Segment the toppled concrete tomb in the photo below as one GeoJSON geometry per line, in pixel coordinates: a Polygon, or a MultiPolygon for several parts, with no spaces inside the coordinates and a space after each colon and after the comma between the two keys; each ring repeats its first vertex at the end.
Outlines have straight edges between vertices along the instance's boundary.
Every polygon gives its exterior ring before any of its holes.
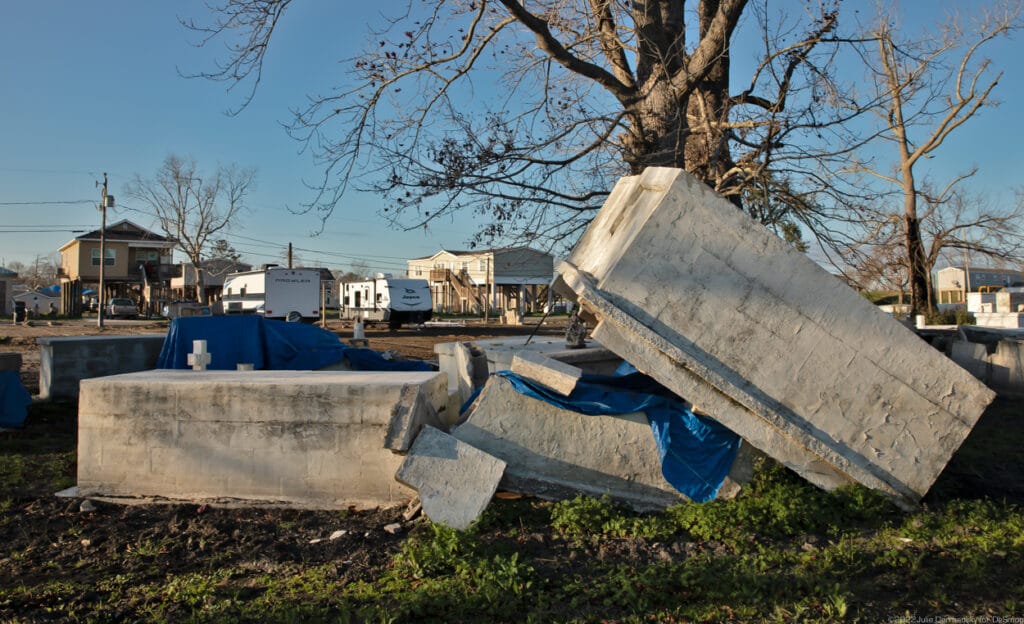
{"type": "MultiPolygon", "coordinates": [[[[646,415],[641,412],[612,416],[583,414],[567,410],[518,392],[504,376],[492,376],[459,425],[452,430],[452,435],[459,440],[506,462],[501,488],[556,500],[571,498],[580,493],[592,496],[607,495],[640,511],[658,510],[687,499],[663,477],[659,451],[646,415]]],[[[740,487],[735,481],[749,479],[752,456],[741,447],[727,479],[718,491],[719,498],[734,496],[740,487]]]]}
{"type": "Polygon", "coordinates": [[[642,175],[622,178],[568,259],[557,266],[556,289],[577,299],[598,320],[592,335],[597,341],[816,485],[830,489],[855,481],[884,493],[906,508],[915,505],[930,487],[995,395],[972,376],[689,174],[675,168],[648,168],[642,175]]]}
{"type": "Polygon", "coordinates": [[[433,372],[203,371],[158,370],[82,380],[79,405],[78,488],[83,496],[132,497],[160,497],[174,499],[230,499],[258,503],[279,503],[320,508],[370,507],[408,502],[414,493],[393,478],[403,459],[386,445],[401,447],[446,404],[445,376],[433,372]]]}

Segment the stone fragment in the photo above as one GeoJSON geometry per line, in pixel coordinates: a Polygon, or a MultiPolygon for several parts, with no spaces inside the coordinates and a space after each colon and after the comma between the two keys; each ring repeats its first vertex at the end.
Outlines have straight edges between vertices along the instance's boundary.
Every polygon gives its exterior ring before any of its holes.
{"type": "Polygon", "coordinates": [[[482,513],[495,493],[506,463],[435,428],[427,427],[422,431],[396,475],[397,479],[418,491],[424,513],[433,521],[460,530],[468,528],[482,513]]]}
{"type": "Polygon", "coordinates": [[[407,452],[422,428],[427,425],[447,430],[447,425],[442,423],[437,411],[428,399],[424,395],[418,385],[410,385],[403,389],[399,401],[395,404],[384,441],[384,447],[399,453],[407,452]]]}
{"type": "Polygon", "coordinates": [[[546,387],[564,396],[571,394],[582,375],[582,369],[537,353],[528,351],[520,351],[515,354],[512,361],[511,371],[546,387]]]}

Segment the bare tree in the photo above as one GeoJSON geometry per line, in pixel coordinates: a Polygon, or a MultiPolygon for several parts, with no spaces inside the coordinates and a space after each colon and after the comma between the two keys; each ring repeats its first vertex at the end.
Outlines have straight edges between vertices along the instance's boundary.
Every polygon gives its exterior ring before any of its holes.
{"type": "MultiPolygon", "coordinates": [[[[390,199],[386,217],[409,228],[425,227],[442,217],[469,210],[490,222],[475,239],[483,243],[510,237],[535,241],[570,241],[589,221],[616,177],[656,165],[683,167],[739,205],[745,189],[753,187],[799,215],[790,219],[818,232],[836,215],[816,215],[834,188],[823,183],[829,158],[842,159],[856,143],[833,114],[851,91],[834,85],[829,71],[838,42],[838,2],[806,3],[802,14],[783,14],[765,0],[699,0],[688,9],[683,0],[442,0],[432,3],[406,2],[404,13],[373,34],[369,47],[352,59],[351,83],[310,97],[307,107],[296,111],[289,132],[310,148],[326,167],[316,195],[307,207],[327,217],[350,186],[375,191],[390,199]],[[748,78],[733,75],[732,53],[741,24],[747,41],[758,42],[748,78]],[[789,194],[774,193],[782,185],[789,194]]],[[[197,75],[252,87],[242,106],[255,94],[272,37],[291,1],[287,0],[220,0],[211,23],[187,21],[186,26],[203,34],[200,43],[225,42],[229,54],[215,70],[197,75]]]]}
{"type": "Polygon", "coordinates": [[[34,261],[30,264],[26,264],[19,261],[13,261],[8,264],[8,268],[18,274],[20,281],[31,290],[42,288],[52,285],[57,282],[57,272],[60,265],[59,255],[54,254],[47,256],[36,255],[34,261]]]}
{"type": "Polygon", "coordinates": [[[178,248],[183,251],[195,270],[198,297],[205,301],[204,282],[199,266],[205,258],[208,247],[215,243],[215,236],[226,231],[244,207],[245,197],[255,183],[255,170],[234,166],[219,166],[212,172],[200,172],[194,159],[184,159],[175,155],[169,155],[153,178],[143,178],[137,173],[125,188],[126,195],[143,202],[147,212],[156,217],[163,232],[175,241],[178,248]]]}
{"type": "MultiPolygon", "coordinates": [[[[876,44],[875,51],[865,51],[865,58],[878,95],[874,109],[881,121],[884,139],[896,152],[896,165],[890,170],[864,164],[860,169],[892,185],[902,199],[903,239],[914,313],[921,313],[933,307],[929,291],[930,268],[942,247],[966,245],[956,233],[994,232],[1008,223],[993,213],[959,222],[965,215],[961,206],[947,211],[939,208],[954,198],[958,184],[973,175],[973,170],[952,179],[938,194],[928,194],[918,172],[918,166],[940,148],[949,136],[985,107],[997,104],[991,96],[1002,74],[993,74],[990,61],[981,57],[982,49],[997,38],[1009,35],[1020,26],[1021,8],[1019,0],[1011,0],[1004,4],[976,11],[973,27],[969,27],[964,16],[951,16],[941,24],[936,34],[927,33],[916,39],[902,38],[893,26],[894,16],[881,14],[872,34],[876,44]],[[926,204],[934,235],[931,252],[927,251],[922,229],[925,212],[921,204],[926,204]],[[940,223],[941,215],[953,220],[940,223]]],[[[882,220],[888,221],[893,213],[887,213],[882,220]]]]}

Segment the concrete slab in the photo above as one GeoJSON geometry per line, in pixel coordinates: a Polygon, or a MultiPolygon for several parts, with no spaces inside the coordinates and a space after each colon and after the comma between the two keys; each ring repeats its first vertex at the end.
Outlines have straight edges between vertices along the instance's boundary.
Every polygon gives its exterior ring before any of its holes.
{"type": "Polygon", "coordinates": [[[407,502],[414,493],[393,479],[403,459],[383,445],[397,405],[408,397],[410,387],[418,388],[427,403],[437,409],[444,406],[446,392],[444,375],[432,372],[222,371],[159,370],[83,380],[79,405],[78,487],[83,496],[160,497],[175,499],[226,499],[324,508],[369,507],[407,502]]]}
{"type": "Polygon", "coordinates": [[[522,351],[515,354],[512,361],[511,371],[536,382],[564,396],[571,394],[582,375],[582,369],[537,353],[526,351],[522,351]]]}
{"type": "Polygon", "coordinates": [[[906,508],[916,505],[970,431],[994,393],[877,308],[684,171],[667,168],[648,168],[641,176],[622,178],[568,259],[557,266],[562,294],[574,296],[599,320],[591,336],[770,455],[821,487],[832,488],[854,480],[884,493],[906,508]]]}
{"type": "Polygon", "coordinates": [[[120,336],[42,337],[35,340],[40,346],[40,399],[74,400],[79,397],[79,382],[84,379],[148,370],[152,370],[155,366],[164,342],[165,333],[120,336]]]}
{"type": "MultiPolygon", "coordinates": [[[[602,374],[612,374],[622,361],[620,357],[592,341],[586,349],[568,349],[563,338],[523,336],[474,341],[443,343],[435,345],[434,350],[438,357],[439,369],[448,375],[452,403],[457,406],[464,404],[475,389],[483,386],[489,374],[500,371],[511,370],[513,357],[518,353],[525,352],[536,353],[578,367],[585,373],[602,374]]],[[[457,414],[457,407],[450,414],[457,414]]]]}
{"type": "MultiPolygon", "coordinates": [[[[466,421],[452,430],[453,437],[507,462],[502,488],[554,500],[570,498],[580,493],[595,496],[607,495],[638,510],[657,510],[686,499],[662,477],[658,452],[646,415],[639,413],[617,416],[588,416],[568,411],[516,392],[508,380],[492,376],[468,413],[466,421]]],[[[735,493],[737,488],[730,482],[720,490],[720,496],[735,493]]]]}
{"type": "Polygon", "coordinates": [[[22,364],[22,357],[20,353],[14,352],[0,352],[0,371],[12,371],[19,372],[22,364]]]}
{"type": "Polygon", "coordinates": [[[483,513],[494,494],[501,479],[506,463],[433,427],[425,427],[417,437],[395,478],[418,491],[424,513],[433,521],[460,530],[465,530],[483,513]]]}
{"type": "Polygon", "coordinates": [[[384,448],[400,453],[406,453],[425,425],[447,431],[449,425],[441,421],[437,410],[431,403],[431,398],[424,393],[419,385],[408,385],[403,389],[398,401],[393,408],[384,441],[384,448]]]}

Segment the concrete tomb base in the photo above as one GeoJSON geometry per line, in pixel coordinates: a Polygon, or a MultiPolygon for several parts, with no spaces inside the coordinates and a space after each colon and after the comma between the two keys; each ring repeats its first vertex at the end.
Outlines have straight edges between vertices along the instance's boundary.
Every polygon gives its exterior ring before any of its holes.
{"type": "Polygon", "coordinates": [[[567,260],[558,264],[556,290],[575,299],[599,321],[591,334],[595,340],[811,482],[829,489],[854,481],[884,493],[906,509],[917,505],[995,395],[973,377],[812,261],[746,215],[694,177],[676,168],[649,168],[640,175],[621,179],[567,260]]]}
{"type": "Polygon", "coordinates": [[[141,371],[151,370],[155,367],[164,342],[165,334],[148,334],[144,335],[61,337],[43,337],[36,340],[40,347],[40,399],[74,400],[79,396],[79,382],[84,379],[141,371]]]}
{"type": "Polygon", "coordinates": [[[370,507],[408,502],[415,494],[393,478],[404,458],[384,446],[386,437],[404,443],[407,433],[422,426],[416,415],[444,410],[446,392],[444,376],[435,372],[203,371],[159,370],[83,380],[79,402],[78,486],[81,496],[150,497],[191,500],[224,499],[324,508],[370,507]]]}
{"type": "MultiPolygon", "coordinates": [[[[614,416],[588,416],[565,410],[517,392],[507,379],[492,377],[465,416],[465,421],[452,431],[454,438],[507,462],[501,488],[554,500],[570,498],[580,493],[592,496],[607,495],[640,511],[657,510],[686,499],[662,477],[658,450],[646,417],[643,413],[614,416]]],[[[729,478],[719,491],[719,498],[734,496],[740,487],[732,477],[749,479],[751,455],[744,452],[739,454],[729,478]]]]}

